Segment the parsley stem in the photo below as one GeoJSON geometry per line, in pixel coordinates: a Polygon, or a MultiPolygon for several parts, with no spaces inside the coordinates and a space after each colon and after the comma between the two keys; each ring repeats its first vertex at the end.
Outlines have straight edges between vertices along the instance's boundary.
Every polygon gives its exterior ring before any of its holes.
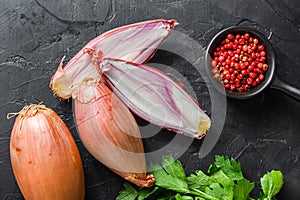
{"type": "Polygon", "coordinates": [[[197,189],[192,189],[194,192],[191,194],[197,195],[208,200],[220,200],[220,199],[207,194],[206,193],[201,191],[197,189]]]}

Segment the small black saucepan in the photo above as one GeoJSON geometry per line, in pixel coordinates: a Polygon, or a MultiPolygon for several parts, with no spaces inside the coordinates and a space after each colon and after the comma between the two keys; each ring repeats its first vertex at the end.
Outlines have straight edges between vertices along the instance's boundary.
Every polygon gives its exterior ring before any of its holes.
{"type": "Polygon", "coordinates": [[[211,71],[212,69],[211,62],[212,64],[213,53],[216,47],[220,45],[221,41],[223,41],[229,33],[235,34],[240,33],[238,34],[243,34],[247,32],[251,34],[254,38],[255,37],[264,45],[266,53],[266,62],[270,68],[266,71],[264,80],[260,84],[248,91],[240,92],[236,92],[225,90],[226,96],[237,99],[246,99],[254,96],[260,93],[268,86],[279,90],[292,97],[298,101],[300,101],[300,89],[291,86],[278,78],[275,73],[275,55],[274,50],[271,44],[267,38],[261,33],[255,29],[246,27],[234,26],[235,27],[230,27],[223,30],[216,34],[208,46],[205,58],[207,72],[212,82],[216,89],[222,93],[224,93],[224,88],[220,81],[215,78],[211,71]]]}

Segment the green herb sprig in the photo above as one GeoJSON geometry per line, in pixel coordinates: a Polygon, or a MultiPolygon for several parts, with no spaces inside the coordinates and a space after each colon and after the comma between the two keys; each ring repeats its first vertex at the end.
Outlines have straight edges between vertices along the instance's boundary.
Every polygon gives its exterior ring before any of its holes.
{"type": "MultiPolygon", "coordinates": [[[[209,166],[207,174],[200,170],[198,170],[188,176],[186,174],[179,160],[175,161],[174,158],[169,156],[163,157],[161,165],[157,164],[153,164],[149,167],[155,177],[156,177],[154,188],[139,188],[127,182],[124,184],[124,188],[120,192],[116,199],[119,200],[142,200],[146,199],[169,200],[253,200],[255,199],[249,196],[254,187],[254,183],[246,179],[243,174],[240,163],[231,158],[216,155],[215,158],[215,162],[209,166]]],[[[277,195],[284,184],[282,172],[273,170],[266,174],[260,179],[260,183],[262,190],[257,200],[275,200],[277,195]]]]}

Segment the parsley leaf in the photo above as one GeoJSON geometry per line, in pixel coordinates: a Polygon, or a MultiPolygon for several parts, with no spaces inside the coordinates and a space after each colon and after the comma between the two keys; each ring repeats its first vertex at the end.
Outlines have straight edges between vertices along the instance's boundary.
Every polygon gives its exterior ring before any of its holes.
{"type": "Polygon", "coordinates": [[[125,189],[122,189],[119,193],[119,194],[116,199],[117,200],[132,200],[136,199],[137,195],[138,197],[138,192],[136,190],[132,185],[127,182],[123,184],[124,188],[125,189]]]}
{"type": "Polygon", "coordinates": [[[263,191],[263,195],[259,196],[264,200],[270,200],[279,192],[283,185],[284,184],[283,177],[282,173],[280,171],[272,170],[272,171],[264,175],[260,180],[261,186],[263,191]]]}
{"type": "Polygon", "coordinates": [[[232,200],[233,196],[233,194],[232,190],[228,190],[228,188],[223,188],[220,184],[216,183],[211,183],[213,184],[209,184],[211,185],[205,188],[205,193],[216,198],[216,199],[223,200],[232,200]]]}
{"type": "Polygon", "coordinates": [[[175,161],[172,157],[163,157],[162,166],[155,164],[149,167],[156,170],[151,173],[156,177],[155,184],[155,185],[166,189],[185,194],[186,193],[190,193],[187,183],[186,179],[186,175],[184,169],[183,169],[181,164],[179,161],[175,161]]]}
{"type": "Polygon", "coordinates": [[[201,171],[196,171],[196,174],[191,174],[187,179],[189,187],[192,190],[199,192],[203,191],[206,195],[204,196],[209,199],[218,199],[231,200],[233,197],[233,187],[234,183],[233,180],[228,177],[224,174],[222,170],[220,170],[211,175],[210,177],[206,175],[201,171]]]}
{"type": "Polygon", "coordinates": [[[206,193],[210,194],[210,195],[220,199],[223,200],[232,200],[233,198],[233,187],[234,183],[232,179],[231,179],[227,176],[225,174],[222,170],[220,170],[216,172],[209,177],[211,184],[205,189],[206,193]]]}
{"type": "Polygon", "coordinates": [[[199,170],[194,173],[196,174],[191,174],[188,178],[187,176],[187,181],[189,188],[193,189],[197,189],[204,190],[205,186],[209,185],[211,183],[209,178],[210,177],[206,175],[203,171],[199,170]]]}
{"type": "Polygon", "coordinates": [[[220,170],[216,172],[209,177],[211,183],[212,182],[218,183],[224,188],[230,190],[234,189],[233,188],[234,183],[232,179],[231,179],[221,170],[220,170]]]}
{"type": "Polygon", "coordinates": [[[159,188],[158,187],[146,188],[139,188],[136,186],[131,185],[131,184],[127,182],[123,184],[124,188],[124,189],[120,191],[118,196],[117,196],[116,200],[136,200],[134,199],[142,200],[146,199],[151,195],[156,192],[159,188]]]}
{"type": "Polygon", "coordinates": [[[234,194],[233,199],[236,200],[248,200],[250,198],[249,195],[251,191],[252,191],[254,187],[254,183],[251,182],[245,179],[242,179],[237,181],[237,184],[234,185],[233,190],[234,194]]]}
{"type": "Polygon", "coordinates": [[[227,176],[233,180],[239,180],[244,179],[240,164],[241,163],[236,162],[233,158],[223,157],[225,156],[220,156],[216,155],[215,158],[215,162],[212,164],[210,166],[208,170],[208,174],[212,174],[217,171],[222,170],[227,176]]]}
{"type": "Polygon", "coordinates": [[[155,193],[159,188],[158,187],[155,187],[151,188],[139,188],[139,191],[138,200],[142,200],[146,199],[151,195],[155,193]]]}

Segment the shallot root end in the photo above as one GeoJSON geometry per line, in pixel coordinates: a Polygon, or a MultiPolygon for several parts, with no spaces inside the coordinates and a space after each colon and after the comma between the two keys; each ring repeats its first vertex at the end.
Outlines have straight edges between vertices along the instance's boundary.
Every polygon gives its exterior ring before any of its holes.
{"type": "Polygon", "coordinates": [[[141,177],[136,175],[137,174],[134,174],[130,175],[124,178],[127,180],[131,182],[140,187],[152,187],[154,183],[155,178],[152,174],[148,175],[147,175],[145,179],[141,179],[141,177]]]}

